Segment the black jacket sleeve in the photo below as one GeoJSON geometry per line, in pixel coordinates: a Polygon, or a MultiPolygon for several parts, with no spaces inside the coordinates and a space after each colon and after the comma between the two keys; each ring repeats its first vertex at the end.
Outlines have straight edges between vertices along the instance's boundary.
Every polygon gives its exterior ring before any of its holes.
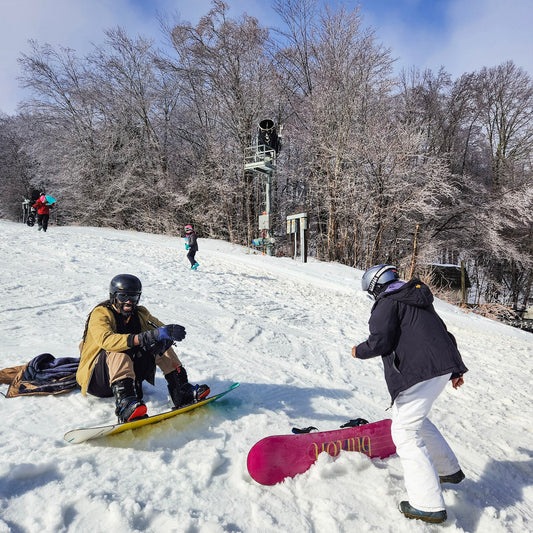
{"type": "Polygon", "coordinates": [[[374,304],[369,322],[370,337],[365,341],[356,347],[356,357],[360,359],[366,359],[378,356],[385,356],[391,353],[395,348],[397,344],[400,332],[400,323],[398,315],[397,304],[394,300],[384,298],[379,300],[374,304]]]}

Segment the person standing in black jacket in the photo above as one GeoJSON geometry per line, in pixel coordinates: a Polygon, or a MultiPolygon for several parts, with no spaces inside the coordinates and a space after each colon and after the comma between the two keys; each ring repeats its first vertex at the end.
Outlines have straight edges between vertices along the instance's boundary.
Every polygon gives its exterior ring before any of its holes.
{"type": "Polygon", "coordinates": [[[400,502],[400,511],[407,517],[435,523],[445,522],[447,516],[440,483],[459,483],[465,477],[453,452],[444,438],[427,417],[433,403],[450,380],[455,390],[463,384],[463,374],[468,370],[463,362],[455,340],[433,307],[433,296],[429,288],[417,278],[406,283],[400,280],[395,266],[381,264],[368,269],[362,277],[362,288],[374,297],[376,301],[372,309],[369,324],[370,335],[366,341],[352,348],[352,357],[360,359],[367,359],[378,356],[382,357],[386,382],[392,399],[392,419],[391,434],[403,467],[405,484],[409,500],[400,502]]]}

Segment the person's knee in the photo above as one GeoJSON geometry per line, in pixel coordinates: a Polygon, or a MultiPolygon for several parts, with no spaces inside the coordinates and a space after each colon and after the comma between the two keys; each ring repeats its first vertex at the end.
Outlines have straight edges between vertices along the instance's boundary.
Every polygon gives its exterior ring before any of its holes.
{"type": "Polygon", "coordinates": [[[107,356],[106,360],[109,372],[110,384],[122,379],[129,378],[135,379],[134,363],[127,353],[119,352],[107,352],[107,356]]]}

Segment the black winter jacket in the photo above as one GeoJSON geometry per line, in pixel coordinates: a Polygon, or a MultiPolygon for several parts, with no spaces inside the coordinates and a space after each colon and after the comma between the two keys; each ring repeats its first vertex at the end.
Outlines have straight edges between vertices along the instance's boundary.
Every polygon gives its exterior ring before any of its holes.
{"type": "Polygon", "coordinates": [[[198,251],[198,247],[196,233],[192,232],[186,235],[187,243],[190,246],[190,250],[196,252],[198,251]]]}
{"type": "Polygon", "coordinates": [[[366,359],[382,355],[386,382],[393,402],[399,393],[420,382],[439,376],[451,373],[453,378],[461,376],[468,370],[463,362],[453,335],[447,331],[445,324],[433,308],[433,296],[428,287],[419,280],[414,279],[395,290],[382,293],[373,306],[369,323],[370,335],[368,339],[356,347],[356,358],[366,359]]]}

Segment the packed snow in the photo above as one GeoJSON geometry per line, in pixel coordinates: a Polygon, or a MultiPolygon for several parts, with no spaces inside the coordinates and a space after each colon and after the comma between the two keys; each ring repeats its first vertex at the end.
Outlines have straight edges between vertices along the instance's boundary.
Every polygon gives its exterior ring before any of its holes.
{"type": "MultiPolygon", "coordinates": [[[[144,284],[142,303],[161,321],[185,325],[188,336],[176,347],[192,382],[208,383],[214,393],[238,381],[241,386],[217,402],[152,426],[79,445],[67,444],[62,437],[69,429],[115,422],[113,400],[82,396],[79,391],[56,396],[0,397],[2,420],[0,447],[0,533],[37,532],[209,532],[402,532],[423,531],[531,532],[533,521],[533,442],[532,435],[533,335],[481,317],[437,300],[436,309],[456,338],[469,371],[459,391],[449,386],[434,405],[431,418],[452,445],[468,478],[459,485],[444,488],[449,521],[440,526],[404,519],[396,505],[406,496],[398,456],[376,461],[355,452],[343,452],[335,459],[323,453],[309,471],[274,486],[260,486],[247,474],[246,461],[249,449],[264,436],[290,433],[292,428],[313,425],[322,430],[335,429],[353,417],[375,421],[389,417],[389,399],[379,358],[364,362],[351,357],[352,346],[366,339],[371,302],[359,288],[362,272],[339,264],[265,256],[229,243],[199,238],[199,271],[190,271],[182,238],[86,227],[50,227],[46,234],[21,224],[0,221],[1,249],[0,368],[22,365],[40,353],[76,357],[87,314],[108,295],[109,279],[119,273],[136,274],[144,284]]],[[[158,370],[155,388],[145,384],[145,397],[150,415],[168,409],[166,382],[158,370]]]]}

